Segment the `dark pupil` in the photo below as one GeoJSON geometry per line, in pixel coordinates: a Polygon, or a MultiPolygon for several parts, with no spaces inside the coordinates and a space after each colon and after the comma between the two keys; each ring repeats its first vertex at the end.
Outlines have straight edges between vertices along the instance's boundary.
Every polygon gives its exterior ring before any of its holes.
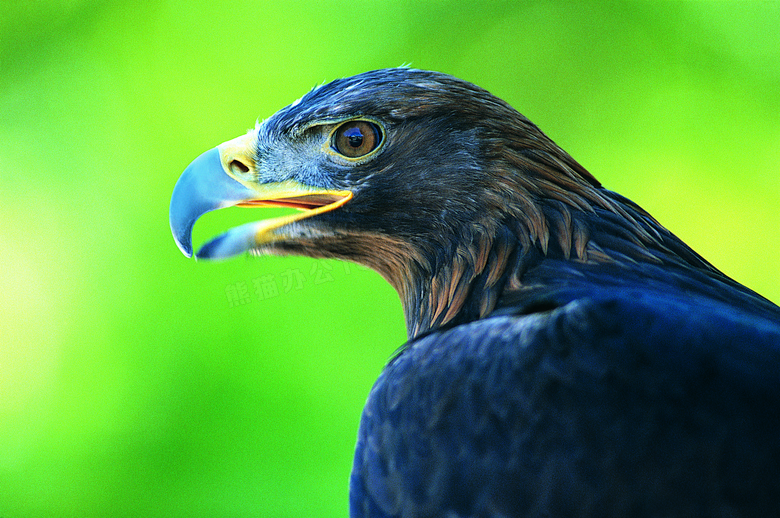
{"type": "Polygon", "coordinates": [[[354,148],[357,148],[361,146],[363,142],[363,135],[359,128],[353,127],[354,128],[347,129],[344,133],[344,135],[347,139],[350,146],[354,148]]]}

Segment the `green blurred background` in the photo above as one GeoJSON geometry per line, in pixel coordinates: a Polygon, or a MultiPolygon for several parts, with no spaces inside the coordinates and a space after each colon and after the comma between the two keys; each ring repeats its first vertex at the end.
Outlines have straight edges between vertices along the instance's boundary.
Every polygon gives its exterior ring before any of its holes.
{"type": "MultiPolygon", "coordinates": [[[[385,361],[406,337],[396,293],[374,273],[354,265],[297,258],[241,258],[216,264],[186,260],[175,246],[168,229],[168,201],[178,174],[201,152],[241,133],[321,82],[375,68],[405,64],[448,72],[483,86],[513,104],[612,189],[635,200],[722,270],[777,302],[780,247],[780,10],[778,3],[396,2],[133,2],[50,0],[4,3],[0,9],[0,162],[2,267],[0,271],[0,517],[345,516],[351,457],[362,403],[385,361]]],[[[207,215],[195,228],[195,245],[237,223],[262,217],[255,211],[232,209],[207,215]]]]}

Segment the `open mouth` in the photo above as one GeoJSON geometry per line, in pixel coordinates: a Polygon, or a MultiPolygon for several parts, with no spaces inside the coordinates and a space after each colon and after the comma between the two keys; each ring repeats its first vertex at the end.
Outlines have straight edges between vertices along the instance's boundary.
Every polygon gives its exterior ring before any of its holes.
{"type": "Polygon", "coordinates": [[[280,193],[281,197],[269,199],[252,199],[239,201],[233,206],[254,208],[261,207],[281,207],[298,209],[302,212],[249,223],[233,228],[205,243],[196,254],[197,259],[221,259],[228,258],[253,249],[277,239],[276,230],[294,222],[337,209],[349,201],[353,195],[351,191],[322,191],[296,195],[289,193],[280,193]]]}
{"type": "Polygon", "coordinates": [[[292,223],[337,209],[354,197],[352,192],[344,190],[334,190],[308,185],[289,179],[273,182],[258,183],[249,178],[240,180],[229,173],[230,167],[224,166],[240,155],[247,170],[254,166],[254,162],[232,148],[253,143],[251,138],[242,137],[201,154],[185,169],[174,187],[170,208],[170,225],[175,241],[182,252],[188,257],[192,256],[192,227],[204,213],[228,207],[282,207],[296,209],[300,212],[246,224],[231,229],[206,243],[196,254],[196,258],[222,259],[255,249],[285,237],[283,227],[292,223]]]}

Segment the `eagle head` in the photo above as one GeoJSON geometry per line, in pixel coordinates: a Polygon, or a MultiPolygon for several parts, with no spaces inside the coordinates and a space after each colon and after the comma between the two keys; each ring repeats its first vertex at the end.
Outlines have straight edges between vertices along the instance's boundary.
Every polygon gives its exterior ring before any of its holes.
{"type": "Polygon", "coordinates": [[[202,154],[184,172],[174,188],[170,209],[170,225],[177,244],[186,256],[192,255],[191,233],[194,222],[205,212],[229,206],[253,207],[278,206],[300,209],[296,214],[246,224],[230,230],[206,243],[195,255],[202,259],[218,259],[249,251],[254,254],[290,254],[341,259],[361,263],[379,272],[397,289],[404,305],[410,337],[445,324],[469,321],[491,313],[504,289],[517,289],[528,266],[543,256],[583,262],[615,260],[593,240],[593,227],[586,219],[597,213],[610,215],[610,233],[624,234],[623,255],[647,256],[648,246],[658,241],[658,231],[644,228],[656,223],[640,209],[612,197],[588,172],[526,118],[507,103],[471,83],[441,73],[403,68],[370,71],[320,86],[262,122],[246,134],[202,154]]]}

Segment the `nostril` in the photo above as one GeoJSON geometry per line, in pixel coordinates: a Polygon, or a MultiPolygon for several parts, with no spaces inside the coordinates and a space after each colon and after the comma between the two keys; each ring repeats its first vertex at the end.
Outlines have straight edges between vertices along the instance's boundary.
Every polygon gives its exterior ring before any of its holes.
{"type": "Polygon", "coordinates": [[[229,166],[231,170],[234,174],[239,173],[245,173],[249,172],[249,167],[244,163],[239,160],[234,159],[230,162],[229,166]]]}

